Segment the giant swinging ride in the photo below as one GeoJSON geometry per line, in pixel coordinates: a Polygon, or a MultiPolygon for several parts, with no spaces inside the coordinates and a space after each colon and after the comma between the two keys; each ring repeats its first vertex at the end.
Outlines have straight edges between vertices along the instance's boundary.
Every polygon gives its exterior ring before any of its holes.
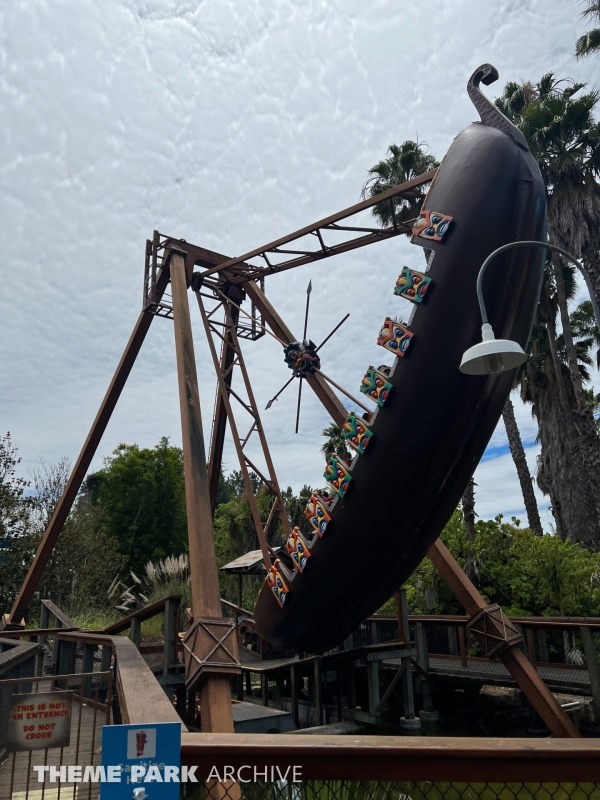
{"type": "MultiPolygon", "coordinates": [[[[491,104],[478,87],[498,79],[496,68],[485,63],[472,74],[466,89],[481,118],[458,134],[440,167],[234,259],[156,232],[146,245],[143,308],[69,480],[10,613],[1,621],[4,628],[19,627],[155,315],[173,319],[182,425],[192,601],[184,642],[187,690],[200,692],[203,731],[233,731],[229,681],[240,668],[234,622],[222,616],[212,526],[227,423],[233,440],[267,574],[253,613],[258,632],[273,644],[316,653],[332,647],[392,596],[427,554],[471,617],[468,626],[486,655],[501,658],[554,735],[573,737],[580,735],[517,645],[522,638],[497,605],[488,605],[438,538],[474,471],[498,422],[515,374],[510,370],[488,375],[467,375],[459,370],[462,354],[478,340],[480,321],[476,282],[482,262],[499,247],[520,240],[546,242],[545,190],[541,176],[522,133],[491,104]],[[358,399],[322,372],[318,347],[307,338],[306,321],[302,340],[293,334],[264,294],[264,278],[403,234],[427,251],[424,271],[405,266],[390,293],[411,301],[415,307],[409,323],[386,317],[376,342],[394,359],[390,366],[367,366],[358,399]],[[256,340],[267,332],[284,347],[284,359],[299,382],[298,404],[304,380],[317,396],[355,454],[350,464],[335,453],[327,460],[324,476],[330,490],[313,494],[305,512],[313,531],[310,537],[290,527],[240,343],[256,340]],[[215,370],[217,391],[207,466],[187,290],[195,295],[215,370]],[[388,203],[392,224],[381,229],[353,224],[355,214],[388,203]],[[252,489],[251,470],[268,486],[274,499],[266,522],[262,522],[252,489]],[[275,555],[265,534],[277,514],[287,539],[284,551],[275,555]],[[397,219],[396,202],[418,200],[429,186],[417,219],[397,219]],[[262,469],[249,458],[245,447],[252,436],[258,437],[266,466],[262,469]],[[365,413],[348,412],[334,389],[346,396],[365,413]],[[232,377],[237,370],[247,397],[242,397],[232,377]]],[[[505,339],[526,346],[538,301],[544,262],[543,247],[504,251],[482,282],[492,326],[505,339]]]]}

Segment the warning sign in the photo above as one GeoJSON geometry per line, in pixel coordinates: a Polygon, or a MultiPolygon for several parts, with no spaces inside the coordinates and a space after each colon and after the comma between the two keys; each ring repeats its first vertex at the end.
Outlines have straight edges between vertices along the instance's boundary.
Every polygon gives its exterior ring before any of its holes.
{"type": "Polygon", "coordinates": [[[33,694],[15,694],[10,699],[7,729],[3,744],[10,750],[29,750],[64,747],[69,746],[70,738],[73,692],[69,691],[33,694]]]}

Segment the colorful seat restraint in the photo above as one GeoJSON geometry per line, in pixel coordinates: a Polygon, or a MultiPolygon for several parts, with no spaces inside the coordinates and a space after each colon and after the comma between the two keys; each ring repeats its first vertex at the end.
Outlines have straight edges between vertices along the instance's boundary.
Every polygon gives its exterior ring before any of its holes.
{"type": "Polygon", "coordinates": [[[413,270],[404,265],[402,272],[397,281],[394,290],[395,294],[417,304],[422,303],[428,291],[431,282],[431,278],[420,272],[413,270]]]}
{"type": "Polygon", "coordinates": [[[270,568],[266,577],[266,582],[273,593],[280,607],[283,607],[289,590],[278,568],[279,561],[277,560],[270,568]]]}
{"type": "Polygon", "coordinates": [[[370,365],[362,380],[360,391],[375,401],[379,407],[382,407],[386,401],[393,386],[387,379],[385,374],[377,370],[370,365]]]}
{"type": "Polygon", "coordinates": [[[356,450],[359,454],[363,454],[368,445],[373,434],[366,424],[364,420],[359,417],[352,411],[344,424],[342,431],[343,438],[347,441],[350,446],[356,450]]]}
{"type": "Polygon", "coordinates": [[[407,327],[391,318],[387,317],[384,322],[377,340],[377,344],[389,350],[399,357],[403,357],[409,346],[414,335],[407,327]]]}
{"type": "Polygon", "coordinates": [[[306,567],[307,562],[311,555],[310,551],[300,532],[299,528],[295,527],[291,532],[286,542],[286,550],[292,559],[298,570],[302,573],[306,567]]]}
{"type": "Polygon", "coordinates": [[[334,453],[329,458],[324,474],[325,479],[338,494],[343,499],[348,489],[352,476],[349,472],[347,466],[338,455],[334,453]]]}
{"type": "Polygon", "coordinates": [[[320,495],[314,493],[311,497],[304,512],[312,527],[321,538],[325,532],[328,524],[331,520],[326,504],[320,495]]]}
{"type": "Polygon", "coordinates": [[[421,212],[412,229],[411,243],[418,237],[438,242],[441,241],[445,234],[447,233],[453,218],[450,216],[428,210],[421,212]]]}

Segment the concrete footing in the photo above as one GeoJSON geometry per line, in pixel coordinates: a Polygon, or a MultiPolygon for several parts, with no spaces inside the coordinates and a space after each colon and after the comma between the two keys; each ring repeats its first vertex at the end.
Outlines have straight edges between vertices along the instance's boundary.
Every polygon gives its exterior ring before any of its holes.
{"type": "Polygon", "coordinates": [[[419,713],[419,717],[422,723],[430,723],[439,722],[440,717],[439,712],[440,711],[434,710],[429,711],[425,710],[421,710],[419,713]]]}
{"type": "Polygon", "coordinates": [[[407,719],[406,717],[401,717],[400,722],[400,728],[405,731],[412,731],[416,732],[421,730],[421,720],[418,718],[407,719]]]}

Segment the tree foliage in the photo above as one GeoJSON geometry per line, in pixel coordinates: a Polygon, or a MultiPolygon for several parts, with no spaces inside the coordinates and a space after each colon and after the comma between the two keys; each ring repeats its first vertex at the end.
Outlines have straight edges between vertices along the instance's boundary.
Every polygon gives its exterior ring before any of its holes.
{"type": "MultiPolygon", "coordinates": [[[[600,51],[600,28],[592,28],[580,37],[576,42],[575,53],[576,57],[580,58],[600,51]]],[[[600,23],[600,2],[597,0],[587,0],[587,8],[583,11],[581,16],[585,19],[591,20],[600,23]]]]}
{"type": "Polygon", "coordinates": [[[170,555],[177,556],[187,550],[187,530],[182,450],[169,444],[168,439],[163,437],[155,448],[141,448],[137,445],[120,444],[105,461],[104,468],[88,478],[87,483],[100,514],[100,525],[103,532],[118,542],[120,553],[126,557],[128,569],[141,572],[148,561],[159,561],[170,555]]]}
{"type": "MultiPolygon", "coordinates": [[[[427,143],[409,140],[405,140],[400,146],[393,144],[388,147],[387,156],[368,170],[369,177],[363,186],[362,197],[373,197],[439,166],[439,164],[433,155],[427,152],[427,143]]],[[[415,197],[410,200],[403,198],[394,198],[394,214],[397,221],[404,221],[417,216],[425,193],[417,189],[415,193],[415,197]]],[[[388,201],[374,205],[372,213],[383,226],[389,226],[393,223],[392,206],[388,201]]]]}
{"type": "MultiPolygon", "coordinates": [[[[477,573],[478,589],[488,603],[499,603],[507,614],[521,616],[596,616],[600,602],[600,554],[591,552],[582,546],[549,534],[537,536],[527,528],[521,528],[518,520],[514,518],[510,524],[500,515],[491,520],[480,520],[475,523],[476,535],[473,543],[468,542],[462,512],[457,509],[443,532],[441,538],[462,567],[466,566],[471,558],[477,573]]],[[[427,557],[407,582],[407,597],[411,613],[424,614],[456,614],[465,612],[432,565],[427,557]]],[[[393,614],[394,601],[389,601],[380,611],[393,614]]]]}
{"type": "MultiPolygon", "coordinates": [[[[85,487],[80,494],[68,518],[41,578],[36,595],[28,611],[28,620],[35,620],[39,612],[39,598],[49,598],[68,613],[76,616],[83,607],[89,611],[103,607],[107,590],[116,572],[125,567],[125,560],[118,552],[117,543],[101,530],[99,522],[99,509],[93,505],[90,493],[85,487]]],[[[70,473],[70,463],[64,458],[55,464],[42,463],[39,469],[33,471],[31,481],[16,477],[16,467],[20,461],[17,450],[7,436],[0,440],[0,515],[4,547],[0,552],[0,606],[3,613],[10,611],[11,605],[32,561],[70,473]],[[32,484],[32,494],[24,497],[23,490],[32,484]]]]}

